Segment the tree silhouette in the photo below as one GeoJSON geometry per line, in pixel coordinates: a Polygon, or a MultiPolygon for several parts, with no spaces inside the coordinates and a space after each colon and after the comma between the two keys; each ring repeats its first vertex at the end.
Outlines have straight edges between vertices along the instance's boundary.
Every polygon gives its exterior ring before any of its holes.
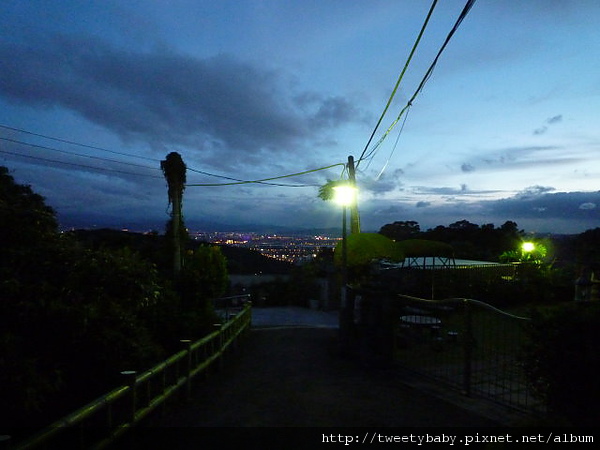
{"type": "Polygon", "coordinates": [[[172,205],[170,227],[173,237],[173,268],[175,275],[180,273],[182,264],[182,241],[181,234],[184,230],[182,214],[182,198],[185,187],[186,179],[186,166],[181,157],[177,152],[172,152],[167,155],[165,160],[161,161],[161,168],[168,184],[168,194],[169,204],[172,205]]]}

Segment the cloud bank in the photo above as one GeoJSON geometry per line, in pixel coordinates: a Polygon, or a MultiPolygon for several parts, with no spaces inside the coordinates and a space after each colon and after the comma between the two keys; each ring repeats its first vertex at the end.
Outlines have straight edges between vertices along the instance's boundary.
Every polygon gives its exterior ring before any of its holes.
{"type": "Polygon", "coordinates": [[[219,155],[220,160],[229,153],[242,154],[250,158],[259,156],[262,152],[283,153],[293,146],[301,146],[321,138],[334,128],[365,121],[366,114],[353,104],[351,99],[340,96],[328,96],[312,91],[293,91],[288,75],[278,70],[260,67],[224,54],[201,60],[165,49],[146,52],[136,52],[115,47],[91,37],[59,36],[27,45],[6,41],[0,44],[0,95],[14,102],[34,107],[61,108],[71,111],[119,135],[122,139],[141,141],[157,148],[164,146],[188,146],[219,155]]]}

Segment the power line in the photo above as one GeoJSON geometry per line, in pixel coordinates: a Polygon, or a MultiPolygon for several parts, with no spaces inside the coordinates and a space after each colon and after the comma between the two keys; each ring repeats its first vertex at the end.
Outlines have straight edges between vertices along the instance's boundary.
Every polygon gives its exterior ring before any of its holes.
{"type": "MultiPolygon", "coordinates": [[[[294,177],[329,169],[340,166],[345,166],[344,162],[331,165],[315,169],[306,170],[306,171],[289,174],[275,177],[271,177],[257,180],[241,180],[236,182],[226,183],[206,183],[190,184],[186,184],[186,186],[195,187],[200,186],[204,187],[211,186],[226,186],[246,184],[260,183],[264,183],[270,181],[294,177]]],[[[300,185],[288,185],[296,187],[300,185]]]]}
{"type": "MultiPolygon", "coordinates": [[[[244,180],[236,178],[220,175],[214,174],[207,172],[188,167],[187,169],[194,172],[206,175],[234,181],[239,183],[223,183],[203,184],[203,186],[220,186],[236,184],[245,183],[253,183],[253,181],[244,180]]],[[[256,181],[257,184],[261,184],[273,186],[288,187],[315,187],[318,185],[306,184],[292,184],[272,183],[266,182],[256,181]]]]}
{"type": "MultiPolygon", "coordinates": [[[[0,128],[9,130],[68,144],[124,156],[133,157],[151,161],[160,162],[160,160],[111,150],[74,141],[50,136],[22,129],[0,124],[0,128]]],[[[158,167],[150,167],[107,158],[63,150],[4,137],[0,137],[0,140],[31,147],[92,159],[122,164],[154,170],[162,170],[158,167]]],[[[190,171],[205,175],[234,181],[236,183],[202,184],[205,186],[221,186],[237,184],[247,184],[252,183],[283,187],[315,187],[319,185],[311,184],[296,184],[270,183],[266,181],[254,180],[244,180],[237,178],[216,174],[196,169],[191,167],[186,167],[190,171]]],[[[45,158],[35,157],[30,158],[34,159],[66,164],[76,167],[94,168],[95,167],[73,163],[64,163],[60,161],[45,158]]],[[[99,168],[99,170],[109,171],[111,169],[99,168]]],[[[4,152],[8,154],[20,155],[16,153],[4,152]]],[[[28,155],[21,155],[26,157],[28,155]]]]}
{"type": "Polygon", "coordinates": [[[432,63],[423,77],[419,85],[409,100],[400,112],[396,119],[392,123],[367,155],[364,156],[365,150],[357,162],[357,166],[361,161],[373,156],[380,145],[387,136],[399,121],[404,113],[409,110],[413,102],[431,76],[440,57],[451,39],[469,12],[476,0],[468,0],[453,27],[444,41],[432,63]]]}
{"type": "Polygon", "coordinates": [[[27,155],[8,151],[4,150],[0,150],[0,153],[5,154],[41,161],[71,166],[88,169],[117,173],[129,175],[140,176],[152,178],[157,178],[162,179],[163,177],[124,171],[113,169],[104,168],[100,167],[74,163],[46,158],[31,155],[27,155]]]}
{"type": "Polygon", "coordinates": [[[121,152],[108,149],[96,146],[85,144],[70,140],[59,138],[37,133],[22,129],[12,127],[0,124],[0,128],[18,132],[59,142],[77,146],[85,148],[97,150],[114,154],[147,160],[156,162],[160,162],[160,160],[143,156],[121,152]]]}
{"type": "Polygon", "coordinates": [[[145,166],[133,163],[126,162],[113,159],[104,158],[92,155],[88,155],[54,148],[37,144],[30,143],[9,138],[0,137],[0,141],[1,140],[17,144],[50,151],[91,159],[104,161],[133,166],[147,169],[156,170],[161,170],[157,167],[153,167],[145,166]]]}
{"type": "Polygon", "coordinates": [[[416,40],[414,43],[410,53],[400,74],[392,92],[377,123],[374,128],[368,141],[362,153],[357,162],[357,166],[363,158],[370,144],[390,105],[397,91],[400,84],[418,46],[431,17],[438,0],[434,0],[430,8],[427,16],[423,24],[416,40]]]}

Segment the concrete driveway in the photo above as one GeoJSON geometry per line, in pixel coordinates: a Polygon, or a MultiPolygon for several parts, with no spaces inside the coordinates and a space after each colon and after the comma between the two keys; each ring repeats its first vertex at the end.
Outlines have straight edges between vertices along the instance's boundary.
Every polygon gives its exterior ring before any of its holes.
{"type": "Polygon", "coordinates": [[[323,311],[293,306],[285,307],[252,307],[252,325],[254,328],[275,327],[306,327],[329,328],[338,328],[339,324],[338,311],[323,311]]]}

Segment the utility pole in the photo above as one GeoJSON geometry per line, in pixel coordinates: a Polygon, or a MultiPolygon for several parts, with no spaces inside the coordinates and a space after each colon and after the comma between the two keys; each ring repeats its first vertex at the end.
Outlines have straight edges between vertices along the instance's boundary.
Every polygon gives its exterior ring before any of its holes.
{"type": "MultiPolygon", "coordinates": [[[[356,325],[354,321],[355,295],[352,289],[348,289],[347,247],[346,224],[346,205],[343,208],[343,258],[341,296],[341,300],[339,322],[341,350],[342,354],[348,356],[354,354],[356,350],[356,325]]],[[[360,222],[358,214],[355,173],[354,158],[350,155],[348,158],[348,174],[350,187],[354,188],[354,200],[350,205],[350,233],[355,234],[360,233],[360,222]]]]}
{"type": "MultiPolygon", "coordinates": [[[[358,197],[356,194],[354,201],[350,207],[350,234],[360,233],[360,219],[358,211],[358,197]]],[[[348,158],[348,172],[349,180],[351,187],[356,189],[355,168],[354,163],[354,159],[351,154],[348,158]]]]}

